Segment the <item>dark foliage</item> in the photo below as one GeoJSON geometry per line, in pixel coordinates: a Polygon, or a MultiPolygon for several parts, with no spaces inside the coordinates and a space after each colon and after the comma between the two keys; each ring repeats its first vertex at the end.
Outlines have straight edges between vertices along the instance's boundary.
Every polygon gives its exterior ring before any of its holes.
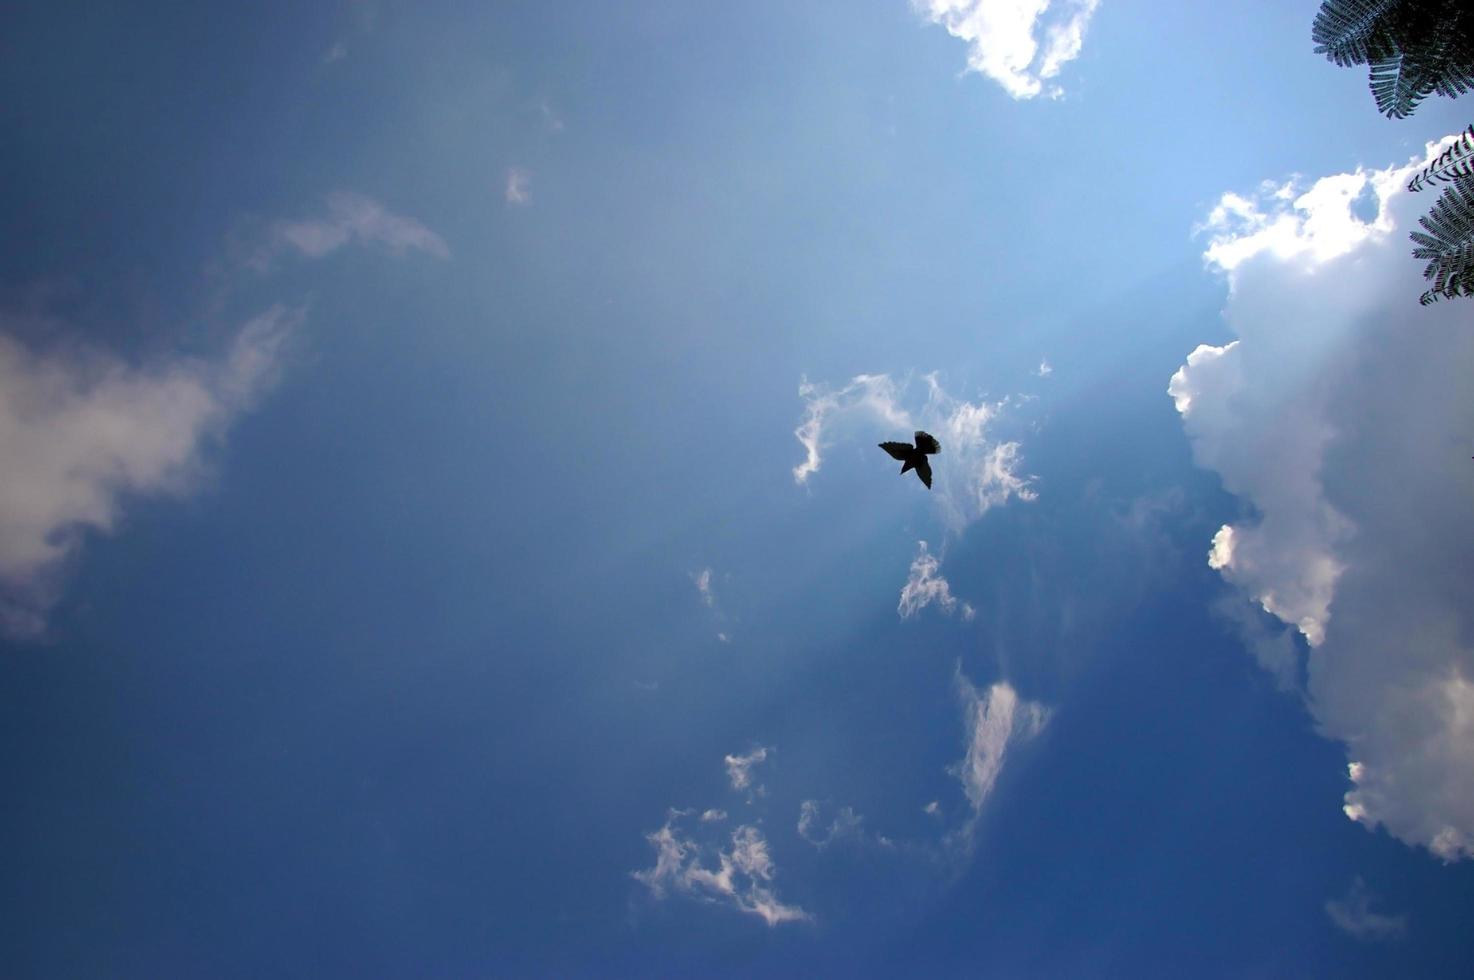
{"type": "Polygon", "coordinates": [[[1423,275],[1434,287],[1421,294],[1420,303],[1425,306],[1446,298],[1474,296],[1474,180],[1463,179],[1447,187],[1428,214],[1418,221],[1425,231],[1411,233],[1410,237],[1419,247],[1412,252],[1414,258],[1428,260],[1423,275]]]}
{"type": "Polygon", "coordinates": [[[1415,193],[1440,182],[1449,183],[1432,209],[1419,223],[1425,231],[1411,233],[1410,237],[1418,247],[1413,252],[1413,257],[1427,261],[1423,276],[1434,285],[1420,296],[1421,305],[1429,305],[1442,299],[1474,295],[1474,125],[1472,125],[1408,183],[1408,189],[1415,193]]]}
{"type": "MultiPolygon", "coordinates": [[[[1370,65],[1370,87],[1379,111],[1394,119],[1411,115],[1423,98],[1435,92],[1453,98],[1474,88],[1474,0],[1324,0],[1311,29],[1315,50],[1339,66],[1370,65]]],[[[1474,128],[1473,124],[1408,184],[1408,191],[1416,192],[1439,183],[1449,183],[1431,211],[1419,221],[1424,231],[1412,233],[1413,257],[1427,261],[1423,276],[1434,285],[1420,296],[1420,304],[1429,305],[1447,297],[1474,296],[1474,128]]]]}
{"type": "Polygon", "coordinates": [[[1451,98],[1474,88],[1474,4],[1467,0],[1325,0],[1311,28],[1315,50],[1339,66],[1370,65],[1370,87],[1379,111],[1394,119],[1412,114],[1423,98],[1435,92],[1451,98]]]}
{"type": "Polygon", "coordinates": [[[1474,177],[1474,125],[1470,125],[1445,151],[1407,184],[1408,190],[1417,193],[1426,187],[1442,182],[1466,181],[1474,177]]]}

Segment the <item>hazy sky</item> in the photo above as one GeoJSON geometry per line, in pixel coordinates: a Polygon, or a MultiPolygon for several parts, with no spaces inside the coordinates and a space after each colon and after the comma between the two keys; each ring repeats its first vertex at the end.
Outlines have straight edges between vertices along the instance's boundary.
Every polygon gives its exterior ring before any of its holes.
{"type": "Polygon", "coordinates": [[[1424,284],[1405,235],[1434,199],[1402,188],[1433,142],[1468,125],[1474,102],[1433,98],[1396,123],[1376,114],[1363,69],[1338,69],[1310,50],[1315,2],[1162,5],[1120,0],[761,0],[746,3],[9,3],[0,16],[0,739],[1,971],[6,977],[933,976],[1465,976],[1474,944],[1474,302],[1416,305],[1424,284]],[[932,492],[875,446],[920,429],[941,440],[932,492]]]}

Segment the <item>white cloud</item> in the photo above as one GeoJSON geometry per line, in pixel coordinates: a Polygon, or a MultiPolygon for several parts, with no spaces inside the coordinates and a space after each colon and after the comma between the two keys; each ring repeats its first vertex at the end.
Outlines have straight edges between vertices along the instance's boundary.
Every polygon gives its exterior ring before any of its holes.
{"type": "Polygon", "coordinates": [[[923,812],[930,816],[940,816],[940,801],[934,800],[923,806],[923,812]]]}
{"type": "Polygon", "coordinates": [[[5,461],[0,483],[0,627],[17,636],[35,635],[45,628],[45,613],[58,596],[61,572],[82,545],[86,531],[113,531],[130,496],[184,495],[196,486],[205,468],[205,452],[276,377],[283,343],[302,318],[302,311],[276,306],[244,325],[220,360],[178,359],[136,367],[102,351],[80,348],[37,352],[0,332],[0,458],[5,461]]]}
{"type": "Polygon", "coordinates": [[[1043,378],[1050,376],[1053,372],[1053,369],[1046,358],[1041,360],[1040,364],[1034,373],[1037,376],[1043,378]]]}
{"type": "Polygon", "coordinates": [[[506,174],[504,195],[507,203],[516,206],[524,206],[530,204],[532,199],[531,184],[531,173],[521,168],[512,167],[508,169],[506,174]]]}
{"type": "Polygon", "coordinates": [[[795,431],[795,436],[805,449],[806,459],[793,469],[794,481],[803,484],[821,468],[826,426],[832,432],[838,426],[849,428],[857,421],[892,429],[906,429],[912,426],[911,416],[898,405],[900,393],[896,385],[888,375],[858,375],[837,392],[831,392],[825,386],[800,379],[799,394],[807,403],[804,420],[795,431]]]}
{"type": "Polygon", "coordinates": [[[1047,723],[1050,712],[1042,704],[1022,699],[1007,682],[996,682],[985,691],[979,691],[959,670],[956,675],[958,691],[963,703],[967,746],[966,754],[955,768],[971,811],[969,819],[956,831],[949,835],[949,843],[965,851],[970,850],[977,820],[994,789],[1010,746],[1035,737],[1047,723]]]}
{"type": "MultiPolygon", "coordinates": [[[[0,456],[7,465],[0,477],[0,628],[14,635],[35,635],[44,629],[47,610],[58,598],[65,565],[77,554],[87,531],[106,533],[115,528],[129,496],[187,495],[206,471],[206,452],[276,377],[284,342],[305,316],[302,309],[278,305],[247,323],[218,361],[182,357],[133,366],[110,354],[80,346],[46,352],[32,351],[0,330],[0,456]]],[[[273,222],[242,264],[262,273],[284,250],[317,259],[353,242],[377,244],[397,253],[416,248],[445,259],[450,253],[443,240],[417,222],[391,213],[365,196],[342,192],[328,196],[328,216],[309,220],[273,222]]]]}
{"type": "Polygon", "coordinates": [[[711,586],[712,570],[707,567],[691,575],[693,582],[696,586],[703,603],[710,608],[715,606],[715,597],[711,586]]]}
{"type": "Polygon", "coordinates": [[[703,811],[700,817],[702,822],[717,822],[726,820],[728,815],[726,811],[721,809],[712,808],[703,811]]]}
{"type": "MultiPolygon", "coordinates": [[[[1016,440],[993,445],[983,454],[973,471],[969,488],[971,495],[967,502],[978,516],[995,506],[1003,505],[1011,496],[1027,502],[1038,498],[1032,486],[1033,476],[1019,476],[1018,469],[1021,464],[1019,453],[1021,446],[1016,440]]],[[[959,512],[954,525],[971,522],[967,512],[959,512]]]]}
{"type": "Polygon", "coordinates": [[[901,618],[906,619],[915,615],[927,606],[935,603],[944,613],[951,615],[960,607],[962,618],[971,621],[975,615],[975,610],[967,602],[960,602],[951,593],[950,586],[946,579],[939,574],[940,561],[929,552],[925,541],[918,541],[918,555],[911,564],[909,577],[901,592],[898,609],[901,618]]]}
{"type": "MultiPolygon", "coordinates": [[[[1029,502],[1037,497],[1032,476],[1020,475],[1020,442],[995,439],[990,429],[1005,415],[1009,400],[969,402],[949,395],[935,373],[924,376],[926,396],[913,413],[902,402],[912,402],[910,381],[897,384],[889,375],[858,375],[838,391],[803,379],[798,392],[806,402],[804,417],[795,434],[807,457],[793,470],[795,481],[802,485],[821,469],[824,449],[839,440],[852,441],[860,437],[869,442],[908,438],[918,428],[937,436],[943,452],[933,459],[935,503],[949,529],[956,532],[1013,496],[1029,502]]],[[[876,449],[875,462],[889,464],[892,460],[876,449]]]]}
{"type": "Polygon", "coordinates": [[[355,193],[341,191],[328,195],[328,216],[297,221],[280,221],[274,224],[267,248],[257,257],[257,266],[266,266],[279,251],[290,249],[310,258],[321,258],[352,242],[381,245],[397,255],[412,250],[423,251],[438,258],[447,259],[451,253],[443,239],[414,219],[394,214],[372,199],[355,193]]]}
{"type": "MultiPolygon", "coordinates": [[[[863,827],[863,818],[856,814],[853,808],[847,806],[840,809],[834,818],[822,832],[818,829],[822,823],[822,808],[818,800],[802,800],[796,831],[805,840],[819,848],[823,848],[837,841],[862,839],[864,834],[863,827]]],[[[878,838],[883,843],[890,843],[884,838],[878,838]]]]}
{"type": "Polygon", "coordinates": [[[1014,99],[1028,99],[1044,94],[1057,98],[1063,94],[1061,87],[1048,81],[1056,77],[1064,65],[1079,56],[1090,19],[1099,5],[1098,0],[914,0],[913,6],[951,34],[969,44],[968,68],[997,81],[1014,99]]]}
{"type": "Polygon", "coordinates": [[[771,750],[769,747],[759,746],[744,755],[725,755],[724,762],[733,790],[746,790],[752,787],[752,770],[766,760],[771,750]]]}
{"type": "Polygon", "coordinates": [[[1266,181],[1253,199],[1227,192],[1198,231],[1210,232],[1210,244],[1204,256],[1209,263],[1229,273],[1254,256],[1268,255],[1282,261],[1296,261],[1304,271],[1347,254],[1372,238],[1384,238],[1395,228],[1391,213],[1383,208],[1371,221],[1364,221],[1353,212],[1352,204],[1370,188],[1384,202],[1405,184],[1400,168],[1335,175],[1321,179],[1302,193],[1294,180],[1278,185],[1266,181]]]}
{"type": "Polygon", "coordinates": [[[655,898],[662,899],[673,892],[708,902],[728,905],[742,912],[759,917],[770,927],[786,922],[804,921],[810,917],[799,907],[782,903],[771,886],[777,873],[765,838],[757,827],[746,823],[733,830],[726,847],[701,843],[681,830],[677,824],[690,812],[672,810],[662,828],[648,835],[647,839],[656,850],[656,864],[649,869],[632,873],[633,877],[647,886],[655,898]]]}
{"type": "MultiPolygon", "coordinates": [[[[1237,339],[1221,346],[1199,346],[1168,385],[1200,465],[1218,473],[1226,489],[1243,500],[1249,515],[1223,526],[1212,540],[1208,563],[1252,601],[1302,633],[1309,645],[1304,698],[1321,732],[1347,744],[1353,779],[1343,807],[1349,817],[1450,860],[1474,855],[1474,578],[1467,571],[1474,544],[1474,400],[1469,399],[1469,365],[1474,363],[1474,319],[1466,301],[1418,307],[1424,283],[1405,234],[1434,200],[1403,188],[1422,160],[1404,166],[1328,176],[1298,194],[1293,185],[1266,185],[1252,196],[1226,195],[1208,218],[1208,262],[1228,276],[1227,322],[1237,339]],[[1352,204],[1368,193],[1376,198],[1377,215],[1362,221],[1352,204]]],[[[1287,675],[1283,643],[1254,652],[1283,680],[1287,675]]]]}
{"type": "Polygon", "coordinates": [[[1329,900],[1325,903],[1326,913],[1337,927],[1356,939],[1367,941],[1378,941],[1402,938],[1406,932],[1406,915],[1392,916],[1371,911],[1370,906],[1373,898],[1361,877],[1353,879],[1348,895],[1342,898],[1329,900]]]}
{"type": "Polygon", "coordinates": [[[732,634],[726,624],[729,618],[720,607],[713,583],[714,573],[710,567],[704,567],[697,571],[689,573],[691,579],[696,588],[702,603],[709,609],[716,624],[724,627],[716,632],[715,636],[720,643],[727,644],[732,643],[732,634]]]}
{"type": "Polygon", "coordinates": [[[925,376],[929,398],[921,414],[922,428],[937,436],[949,458],[934,461],[936,501],[949,528],[957,533],[994,507],[1004,504],[1012,497],[1027,502],[1037,498],[1032,476],[1021,475],[1021,444],[1017,441],[1003,441],[991,438],[990,427],[1005,413],[1009,400],[972,403],[952,397],[940,385],[937,374],[925,376]]]}

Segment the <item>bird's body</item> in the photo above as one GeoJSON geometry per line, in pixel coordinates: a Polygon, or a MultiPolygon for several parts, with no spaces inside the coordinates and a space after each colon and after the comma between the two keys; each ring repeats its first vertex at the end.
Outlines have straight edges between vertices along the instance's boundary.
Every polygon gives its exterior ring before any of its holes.
{"type": "Polygon", "coordinates": [[[941,449],[940,445],[934,437],[923,431],[916,431],[915,436],[915,444],[900,442],[884,442],[878,445],[895,459],[904,462],[900,474],[914,469],[919,478],[929,490],[932,485],[932,472],[927,456],[939,453],[941,449]]]}

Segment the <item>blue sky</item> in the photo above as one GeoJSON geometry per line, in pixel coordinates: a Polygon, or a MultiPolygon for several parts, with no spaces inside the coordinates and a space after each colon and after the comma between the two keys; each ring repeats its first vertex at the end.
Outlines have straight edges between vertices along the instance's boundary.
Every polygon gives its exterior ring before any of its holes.
{"type": "Polygon", "coordinates": [[[0,214],[0,758],[3,764],[0,961],[7,976],[1461,976],[1474,949],[1474,644],[1471,306],[1423,308],[1405,231],[1430,203],[1400,189],[1431,143],[1468,125],[1470,102],[1433,98],[1398,123],[1377,116],[1363,75],[1311,53],[1312,4],[1171,5],[1105,1],[519,4],[352,0],[331,6],[12,3],[0,17],[0,214]],[[919,428],[942,440],[932,493],[874,447],[919,428]]]}

